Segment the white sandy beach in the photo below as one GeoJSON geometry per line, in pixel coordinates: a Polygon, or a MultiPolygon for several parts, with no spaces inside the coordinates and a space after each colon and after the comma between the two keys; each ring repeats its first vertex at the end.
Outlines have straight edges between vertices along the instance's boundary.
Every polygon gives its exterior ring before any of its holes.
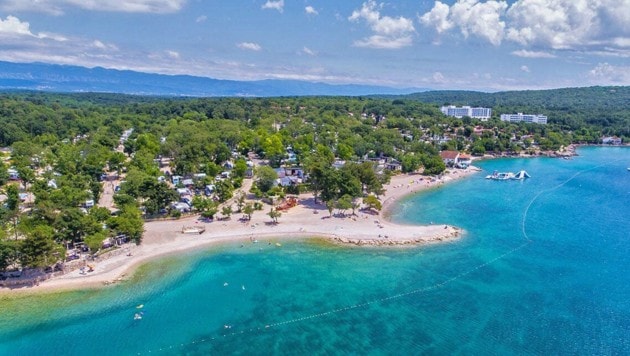
{"type": "Polygon", "coordinates": [[[450,240],[460,237],[463,232],[456,227],[442,225],[416,226],[395,224],[387,220],[387,215],[394,203],[404,196],[444,184],[450,181],[470,175],[478,171],[474,166],[464,170],[451,170],[439,179],[417,175],[399,175],[392,178],[390,183],[385,188],[386,192],[381,198],[383,202],[383,208],[379,214],[360,211],[354,217],[349,210],[346,217],[330,216],[324,204],[315,204],[311,193],[301,195],[297,206],[283,212],[277,224],[272,224],[268,214],[269,206],[265,206],[262,211],[255,211],[250,222],[240,220],[242,214],[234,213],[230,220],[206,222],[199,220],[197,216],[174,220],[156,221],[145,223],[145,234],[141,245],[132,247],[130,256],[124,253],[94,264],[94,272],[83,274],[78,270],[42,282],[38,285],[10,290],[5,288],[4,292],[24,291],[28,292],[49,291],[96,287],[114,283],[128,277],[137,266],[159,256],[203,248],[208,245],[217,243],[242,240],[244,245],[254,239],[262,242],[300,237],[325,237],[340,243],[350,243],[358,245],[399,245],[420,244],[450,240]],[[203,224],[206,230],[201,234],[182,234],[183,226],[198,226],[203,224]]]}

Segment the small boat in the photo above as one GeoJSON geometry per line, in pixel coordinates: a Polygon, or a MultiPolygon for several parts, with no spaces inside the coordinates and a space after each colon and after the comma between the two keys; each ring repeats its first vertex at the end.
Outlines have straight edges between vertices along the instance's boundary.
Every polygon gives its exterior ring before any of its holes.
{"type": "Polygon", "coordinates": [[[145,306],[142,304],[140,304],[136,306],[136,309],[141,309],[145,306]]]}
{"type": "Polygon", "coordinates": [[[201,234],[206,231],[204,226],[184,226],[182,229],[182,233],[185,234],[201,234]]]}

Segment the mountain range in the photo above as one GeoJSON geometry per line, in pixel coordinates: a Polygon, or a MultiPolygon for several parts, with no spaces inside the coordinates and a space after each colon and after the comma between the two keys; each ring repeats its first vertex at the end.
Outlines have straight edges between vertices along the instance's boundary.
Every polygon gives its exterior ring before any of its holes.
{"type": "Polygon", "coordinates": [[[98,67],[90,68],[75,66],[38,63],[16,63],[0,61],[0,90],[31,90],[55,92],[103,92],[129,94],[163,96],[222,97],[230,96],[249,97],[306,96],[316,95],[345,96],[357,96],[377,94],[386,95],[402,95],[423,91],[427,89],[414,88],[400,89],[382,86],[358,85],[351,84],[337,85],[315,82],[291,80],[270,80],[248,81],[224,80],[186,75],[169,75],[110,69],[98,67]]]}

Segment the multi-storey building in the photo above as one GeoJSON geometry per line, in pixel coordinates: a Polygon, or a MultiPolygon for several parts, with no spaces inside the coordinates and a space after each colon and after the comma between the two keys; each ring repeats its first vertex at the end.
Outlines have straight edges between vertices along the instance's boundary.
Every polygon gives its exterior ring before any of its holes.
{"type": "Polygon", "coordinates": [[[547,116],[543,115],[538,115],[518,113],[516,114],[501,114],[500,118],[502,122],[503,121],[512,122],[523,122],[541,124],[547,124],[547,116]]]}
{"type": "Polygon", "coordinates": [[[441,112],[448,116],[457,117],[455,118],[469,117],[483,120],[484,121],[488,120],[491,117],[492,109],[488,108],[478,107],[474,107],[466,106],[458,107],[452,105],[441,107],[441,112]]]}

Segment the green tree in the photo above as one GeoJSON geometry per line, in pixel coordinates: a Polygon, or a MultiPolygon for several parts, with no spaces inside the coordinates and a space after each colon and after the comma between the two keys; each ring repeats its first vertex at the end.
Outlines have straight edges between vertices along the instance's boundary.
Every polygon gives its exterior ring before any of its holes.
{"type": "Polygon", "coordinates": [[[252,215],[254,211],[255,210],[253,205],[251,203],[247,203],[243,208],[242,211],[247,217],[248,220],[251,220],[252,215]]]}
{"type": "Polygon", "coordinates": [[[272,220],[274,224],[278,224],[278,218],[281,217],[282,213],[276,209],[275,210],[272,206],[268,214],[272,220]]]}
{"type": "Polygon", "coordinates": [[[327,200],[326,203],[326,207],[329,213],[329,216],[332,217],[332,213],[335,207],[335,203],[334,200],[327,200]]]}
{"type": "Polygon", "coordinates": [[[52,227],[40,225],[36,227],[28,233],[25,239],[21,243],[19,248],[21,265],[25,267],[40,268],[52,265],[57,262],[65,251],[62,246],[55,244],[54,239],[54,231],[52,227]]]}
{"type": "Polygon", "coordinates": [[[237,212],[241,212],[243,207],[245,203],[246,197],[245,193],[241,191],[236,198],[237,212]]]}
{"type": "Polygon", "coordinates": [[[434,175],[441,174],[446,168],[444,163],[440,156],[434,155],[424,155],[422,158],[422,162],[424,166],[424,175],[434,175]]]}
{"type": "Polygon", "coordinates": [[[18,242],[11,240],[4,240],[0,239],[0,270],[4,271],[13,264],[17,262],[18,250],[18,242]]]}
{"type": "Polygon", "coordinates": [[[363,203],[371,210],[380,211],[382,207],[382,205],[380,201],[376,196],[372,195],[369,195],[363,199],[363,203]]]}
{"type": "Polygon", "coordinates": [[[339,211],[342,215],[345,215],[345,211],[352,208],[352,196],[346,194],[339,198],[336,203],[335,206],[339,211]]]}
{"type": "Polygon", "coordinates": [[[107,237],[107,235],[105,231],[101,231],[85,237],[84,242],[93,254],[97,252],[102,246],[103,242],[107,237]]]}
{"type": "Polygon", "coordinates": [[[401,160],[402,168],[402,172],[405,173],[410,173],[415,171],[419,168],[421,164],[421,158],[415,155],[404,155],[401,160]]]}
{"type": "Polygon", "coordinates": [[[143,227],[143,222],[139,208],[134,205],[127,205],[122,207],[121,208],[119,214],[110,219],[108,224],[112,230],[119,234],[124,234],[137,244],[141,243],[144,230],[143,227]]]}
{"type": "Polygon", "coordinates": [[[256,183],[257,188],[263,193],[267,193],[274,185],[277,178],[278,180],[278,175],[274,169],[268,166],[261,166],[257,168],[256,177],[256,183]]]}
{"type": "Polygon", "coordinates": [[[226,205],[222,207],[222,214],[225,218],[229,220],[231,215],[233,211],[232,210],[232,206],[230,205],[226,205]]]}

